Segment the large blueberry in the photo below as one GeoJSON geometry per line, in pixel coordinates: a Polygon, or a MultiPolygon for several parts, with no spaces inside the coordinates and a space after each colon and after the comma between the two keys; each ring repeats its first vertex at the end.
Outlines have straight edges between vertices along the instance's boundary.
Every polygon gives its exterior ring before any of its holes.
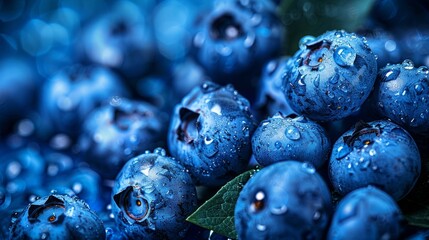
{"type": "Polygon", "coordinates": [[[125,235],[131,239],[180,239],[184,237],[190,224],[184,220],[197,208],[197,201],[196,190],[191,178],[184,167],[171,158],[166,156],[164,149],[157,149],[152,153],[145,153],[129,160],[125,165],[117,177],[114,186],[112,196],[112,210],[119,228],[125,235]]]}
{"type": "Polygon", "coordinates": [[[399,239],[401,231],[401,227],[403,220],[402,214],[396,202],[386,193],[372,186],[364,188],[359,188],[348,194],[340,201],[334,213],[332,221],[327,238],[329,240],[358,240],[364,238],[369,240],[386,239],[399,239]]]}
{"type": "MultiPolygon", "coordinates": [[[[225,79],[234,81],[243,80],[240,76],[260,70],[263,64],[270,59],[278,55],[280,51],[282,41],[283,29],[280,22],[275,13],[274,7],[270,1],[239,1],[217,0],[213,5],[209,12],[203,12],[195,27],[195,34],[193,38],[193,55],[198,62],[207,70],[207,73],[217,81],[225,83],[225,79]]],[[[249,85],[248,81],[240,84],[249,85]]]]}
{"type": "Polygon", "coordinates": [[[145,13],[142,9],[131,1],[119,1],[112,5],[109,11],[94,21],[85,29],[82,41],[84,50],[89,59],[96,63],[119,70],[124,75],[130,77],[136,77],[140,76],[147,71],[154,57],[154,53],[155,44],[150,22],[149,13],[145,13]]]}
{"type": "Polygon", "coordinates": [[[252,145],[253,153],[257,162],[263,166],[267,166],[276,162],[287,160],[294,160],[302,162],[308,162],[317,168],[321,166],[329,157],[331,145],[326,132],[320,125],[304,117],[293,115],[285,116],[279,113],[261,122],[255,131],[252,137],[252,145]]]}
{"type": "Polygon", "coordinates": [[[300,48],[293,57],[293,61],[292,66],[287,68],[288,70],[284,78],[284,93],[292,109],[298,113],[308,117],[314,120],[324,121],[328,121],[340,119],[350,115],[358,110],[368,96],[374,84],[377,72],[377,65],[376,58],[364,39],[353,33],[348,33],[344,31],[329,31],[316,38],[307,36],[301,39],[300,48]]]}
{"type": "Polygon", "coordinates": [[[97,240],[105,238],[105,231],[103,223],[95,213],[89,209],[88,205],[82,200],[64,195],[53,194],[39,199],[28,205],[25,209],[12,219],[10,234],[10,239],[65,239],[63,240],[80,239],[97,240]]]}
{"type": "Polygon", "coordinates": [[[45,82],[42,88],[40,106],[41,112],[53,132],[60,132],[76,136],[81,128],[81,124],[89,112],[103,103],[109,101],[112,96],[124,96],[128,95],[127,91],[119,78],[106,68],[91,66],[76,65],[67,68],[61,71],[45,82]]]}
{"type": "Polygon", "coordinates": [[[166,145],[166,135],[168,123],[166,114],[162,112],[149,103],[139,101],[135,101],[124,98],[114,97],[109,104],[104,105],[94,110],[85,120],[83,126],[83,131],[80,137],[79,142],[80,149],[83,153],[87,162],[91,164],[102,176],[110,179],[114,179],[126,161],[133,157],[143,153],[147,150],[151,151],[158,147],[166,145]]]}
{"type": "Polygon", "coordinates": [[[381,114],[410,131],[419,134],[429,134],[429,74],[429,69],[427,66],[415,67],[410,60],[405,60],[402,64],[388,65],[380,70],[378,76],[375,91],[375,101],[381,114]]]}
{"type": "Polygon", "coordinates": [[[246,183],[241,191],[235,207],[235,225],[239,239],[323,239],[324,234],[329,222],[332,209],[330,193],[327,186],[311,164],[292,161],[285,161],[276,163],[262,169],[258,172],[246,183]]]}
{"type": "Polygon", "coordinates": [[[197,184],[209,186],[218,186],[223,184],[245,170],[249,161],[251,154],[251,136],[256,126],[254,118],[250,111],[250,106],[248,101],[243,97],[230,85],[223,87],[211,82],[207,82],[199,86],[194,88],[188,95],[184,97],[181,103],[176,106],[172,118],[168,135],[168,141],[169,149],[172,155],[187,168],[197,184]]]}
{"type": "Polygon", "coordinates": [[[420,174],[421,168],[421,162],[419,152],[416,144],[412,137],[402,128],[398,125],[386,120],[380,120],[367,123],[358,123],[355,128],[348,131],[341,136],[334,144],[329,164],[329,174],[334,190],[343,195],[344,195],[358,188],[373,185],[383,190],[392,196],[396,200],[403,198],[414,186],[420,174]]]}

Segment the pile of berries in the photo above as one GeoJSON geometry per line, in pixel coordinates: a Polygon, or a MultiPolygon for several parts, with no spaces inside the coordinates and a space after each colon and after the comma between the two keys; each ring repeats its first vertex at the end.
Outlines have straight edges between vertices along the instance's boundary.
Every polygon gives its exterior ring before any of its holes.
{"type": "Polygon", "coordinates": [[[417,189],[428,190],[429,116],[429,6],[425,0],[376,0],[360,28],[352,30],[328,29],[317,37],[307,32],[291,33],[282,12],[284,2],[272,0],[174,0],[72,1],[68,0],[0,1],[0,189],[1,239],[227,239],[227,237],[189,222],[187,218],[223,186],[249,169],[260,168],[242,187],[236,202],[226,202],[225,206],[233,206],[234,227],[237,239],[424,239],[429,233],[409,221],[403,211],[403,201],[417,189]],[[291,34],[302,36],[295,49],[285,49],[291,34]]]}

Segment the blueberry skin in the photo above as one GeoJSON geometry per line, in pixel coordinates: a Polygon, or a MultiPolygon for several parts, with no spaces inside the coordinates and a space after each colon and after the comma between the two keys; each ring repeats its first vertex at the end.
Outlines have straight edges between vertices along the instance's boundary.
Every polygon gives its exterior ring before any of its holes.
{"type": "Polygon", "coordinates": [[[293,113],[293,111],[290,107],[283,92],[282,79],[288,68],[292,62],[290,57],[285,56],[272,60],[265,64],[262,73],[261,77],[259,80],[259,88],[257,89],[258,93],[257,94],[256,107],[263,118],[274,115],[278,112],[281,112],[286,115],[293,113]]]}
{"type": "Polygon", "coordinates": [[[394,199],[386,193],[372,186],[357,189],[346,195],[339,203],[334,213],[327,238],[329,240],[341,240],[339,239],[355,240],[362,239],[363,235],[367,240],[388,239],[399,239],[401,231],[401,227],[403,220],[402,214],[397,204],[394,199]]]}
{"type": "Polygon", "coordinates": [[[285,161],[276,163],[262,169],[258,172],[246,183],[241,191],[235,207],[235,225],[238,236],[238,239],[286,239],[323,239],[324,234],[329,222],[332,209],[330,193],[327,186],[311,164],[292,161],[285,161]]]}
{"type": "Polygon", "coordinates": [[[279,113],[261,122],[255,131],[252,137],[252,147],[254,156],[259,164],[266,166],[277,162],[291,159],[302,162],[308,162],[317,168],[323,165],[325,161],[329,158],[331,144],[326,132],[320,125],[304,117],[293,115],[285,116],[279,113]]]}
{"type": "Polygon", "coordinates": [[[388,65],[380,70],[377,79],[377,84],[374,91],[376,105],[381,115],[387,117],[407,130],[417,134],[429,134],[429,107],[429,85],[428,81],[429,77],[429,69],[427,66],[415,67],[412,61],[406,60],[400,64],[388,65]]]}
{"type": "Polygon", "coordinates": [[[15,218],[12,219],[12,223],[10,231],[10,239],[89,239],[105,239],[105,231],[103,223],[95,213],[89,209],[88,205],[82,200],[64,195],[53,194],[48,196],[41,198],[30,204],[15,218]]]}
{"type": "Polygon", "coordinates": [[[396,124],[386,120],[378,120],[373,122],[357,124],[355,128],[348,131],[341,136],[334,144],[329,163],[329,176],[333,187],[340,195],[344,195],[358,188],[373,185],[388,193],[396,200],[402,199],[414,186],[421,172],[421,161],[419,152],[416,144],[412,137],[402,128],[396,124]]]}
{"type": "Polygon", "coordinates": [[[329,121],[341,119],[359,110],[359,108],[367,98],[374,84],[377,72],[377,64],[375,56],[364,39],[353,33],[348,33],[342,30],[340,31],[329,31],[316,38],[308,36],[301,39],[300,44],[300,48],[293,57],[294,61],[283,79],[284,93],[290,105],[298,114],[303,115],[313,120],[322,121],[329,121]]]}
{"type": "Polygon", "coordinates": [[[92,66],[74,65],[63,70],[55,75],[44,84],[41,91],[40,108],[42,116],[46,116],[48,122],[47,124],[51,126],[53,133],[60,132],[76,137],[81,128],[81,124],[88,114],[95,108],[105,102],[109,101],[112,96],[127,96],[128,92],[120,79],[109,70],[105,68],[96,66],[92,66]]]}
{"type": "Polygon", "coordinates": [[[104,105],[94,110],[85,120],[83,124],[83,131],[79,139],[79,146],[87,162],[104,177],[110,179],[114,179],[117,175],[126,161],[133,157],[143,153],[147,150],[151,151],[158,147],[166,145],[166,140],[165,136],[167,131],[168,121],[167,115],[159,110],[151,104],[141,101],[136,101],[125,98],[113,97],[109,104],[104,105]]]}
{"type": "Polygon", "coordinates": [[[161,149],[155,149],[154,153],[145,153],[129,160],[125,165],[117,177],[112,192],[112,211],[119,229],[130,239],[180,239],[184,237],[190,224],[184,220],[197,208],[197,198],[195,186],[185,168],[171,158],[166,156],[165,150],[161,149]]]}
{"type": "Polygon", "coordinates": [[[143,75],[148,69],[154,58],[155,52],[155,44],[150,22],[147,16],[149,15],[131,1],[121,1],[114,4],[109,11],[95,20],[85,29],[82,41],[85,54],[92,61],[101,65],[119,70],[123,74],[128,77],[138,77],[143,75]]]}
{"type": "MultiPolygon", "coordinates": [[[[240,84],[236,82],[243,79],[241,76],[249,73],[261,68],[264,63],[270,59],[277,56],[280,51],[282,42],[283,29],[274,9],[274,5],[269,1],[238,1],[220,0],[214,2],[213,7],[210,11],[202,13],[196,24],[191,53],[197,62],[201,64],[214,81],[221,83],[229,83],[240,84]]],[[[241,82],[245,85],[249,83],[241,82]]]]}
{"type": "Polygon", "coordinates": [[[199,86],[194,88],[188,95],[183,98],[182,102],[176,105],[170,124],[168,135],[168,144],[171,155],[188,169],[196,184],[208,186],[220,186],[237,175],[245,170],[251,156],[251,136],[256,127],[256,123],[250,111],[250,103],[243,97],[230,85],[223,87],[211,82],[206,82],[199,86]]]}

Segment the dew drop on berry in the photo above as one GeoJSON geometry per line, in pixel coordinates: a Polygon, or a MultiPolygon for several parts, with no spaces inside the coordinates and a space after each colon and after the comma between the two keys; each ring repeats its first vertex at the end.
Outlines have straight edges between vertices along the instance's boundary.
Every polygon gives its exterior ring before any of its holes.
{"type": "Polygon", "coordinates": [[[274,145],[275,145],[276,149],[280,149],[282,146],[281,142],[280,141],[276,141],[274,145]]]}
{"type": "Polygon", "coordinates": [[[314,174],[316,171],[315,167],[312,164],[305,162],[302,165],[302,169],[306,172],[312,174],[314,174]]]}
{"type": "Polygon", "coordinates": [[[390,69],[390,70],[386,72],[382,78],[383,83],[384,82],[387,82],[397,79],[398,75],[400,74],[400,70],[398,69],[390,69]]]}
{"type": "Polygon", "coordinates": [[[423,86],[420,84],[416,84],[414,87],[414,88],[416,92],[416,94],[420,95],[424,90],[423,86]]]}
{"type": "Polygon", "coordinates": [[[298,140],[302,137],[301,136],[299,129],[294,126],[288,126],[285,131],[285,134],[288,139],[293,140],[298,140]]]}
{"type": "Polygon", "coordinates": [[[351,47],[347,46],[343,46],[339,47],[335,50],[333,58],[335,62],[336,63],[340,66],[345,67],[353,66],[355,60],[357,56],[356,52],[351,47]]]}
{"type": "Polygon", "coordinates": [[[267,229],[266,225],[261,224],[257,224],[256,226],[257,230],[263,232],[261,231],[266,231],[266,227],[267,229]]]}
{"type": "Polygon", "coordinates": [[[319,87],[320,83],[320,74],[316,74],[318,75],[313,79],[313,84],[316,88],[319,87]]]}
{"type": "Polygon", "coordinates": [[[339,77],[339,76],[340,75],[336,74],[330,78],[329,81],[331,84],[335,84],[338,83],[339,77]]]}
{"type": "Polygon", "coordinates": [[[429,68],[426,66],[420,66],[417,71],[418,73],[429,74],[429,68]]]}
{"type": "Polygon", "coordinates": [[[405,59],[402,63],[403,67],[408,70],[410,70],[414,68],[414,63],[409,59],[405,59]]]}
{"type": "Polygon", "coordinates": [[[282,205],[280,206],[274,207],[270,209],[271,213],[275,215],[282,215],[286,213],[287,213],[288,209],[286,205],[282,205]]]}

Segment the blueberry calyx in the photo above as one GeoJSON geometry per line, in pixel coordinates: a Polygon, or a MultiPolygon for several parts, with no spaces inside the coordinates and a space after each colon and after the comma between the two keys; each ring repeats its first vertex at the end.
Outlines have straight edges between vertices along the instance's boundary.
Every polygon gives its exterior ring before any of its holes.
{"type": "Polygon", "coordinates": [[[125,218],[129,224],[133,224],[135,222],[143,222],[149,216],[150,210],[150,206],[148,201],[142,194],[141,188],[137,186],[128,186],[126,189],[113,196],[113,198],[118,207],[122,209],[126,214],[125,218]]]}
{"type": "Polygon", "coordinates": [[[199,124],[198,119],[200,115],[200,114],[191,110],[187,108],[181,108],[179,113],[180,121],[181,121],[180,125],[176,131],[179,141],[186,142],[184,143],[191,144],[197,138],[198,134],[199,124]]]}
{"type": "Polygon", "coordinates": [[[47,221],[52,224],[56,223],[57,224],[61,223],[64,219],[65,217],[63,214],[65,210],[65,206],[64,201],[63,201],[58,198],[54,196],[49,196],[49,198],[43,203],[31,204],[28,211],[28,221],[32,223],[39,221],[40,222],[41,221],[40,216],[47,210],[51,210],[51,212],[48,217],[47,221]]]}
{"type": "Polygon", "coordinates": [[[238,38],[243,35],[244,32],[240,23],[236,20],[232,14],[228,13],[224,13],[224,14],[215,19],[212,24],[210,34],[213,39],[230,41],[235,39],[238,38]]]}
{"type": "Polygon", "coordinates": [[[325,40],[320,40],[316,41],[310,42],[306,44],[306,48],[310,50],[306,55],[303,60],[303,64],[304,64],[312,68],[312,70],[317,71],[319,67],[319,66],[323,61],[324,53],[324,49],[325,49],[329,50],[331,46],[332,42],[325,40]]]}
{"type": "Polygon", "coordinates": [[[368,124],[364,122],[360,121],[355,126],[354,132],[351,135],[343,137],[344,144],[337,154],[337,161],[345,157],[355,148],[360,149],[373,143],[375,137],[380,136],[381,132],[380,126],[372,127],[368,124]]]}

